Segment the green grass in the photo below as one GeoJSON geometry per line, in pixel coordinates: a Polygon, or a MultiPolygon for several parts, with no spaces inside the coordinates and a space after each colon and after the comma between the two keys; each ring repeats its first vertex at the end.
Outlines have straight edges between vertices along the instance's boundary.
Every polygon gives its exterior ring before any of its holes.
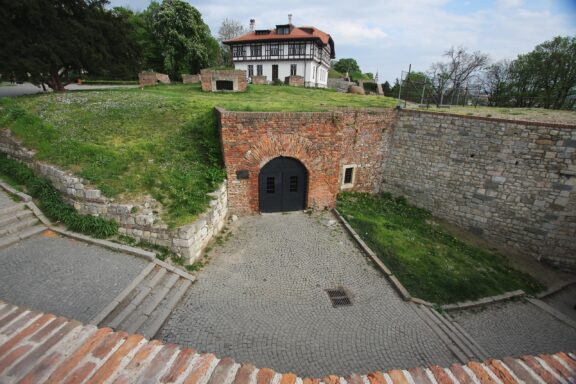
{"type": "Polygon", "coordinates": [[[394,99],[342,94],[331,90],[309,89],[284,86],[249,86],[247,93],[203,93],[198,85],[173,84],[144,88],[70,92],[58,94],[46,94],[15,98],[0,99],[0,127],[9,127],[25,146],[35,149],[37,159],[58,165],[75,173],[102,190],[104,194],[120,202],[136,201],[146,195],[151,195],[162,203],[164,210],[160,214],[171,227],[189,222],[206,209],[210,199],[206,194],[215,190],[225,177],[213,108],[218,106],[237,111],[322,111],[342,107],[389,107],[394,105],[394,99]]]}
{"type": "Polygon", "coordinates": [[[37,200],[40,208],[47,217],[56,223],[63,223],[71,230],[77,232],[87,234],[99,238],[106,238],[117,234],[118,227],[116,222],[104,219],[100,217],[80,215],[72,206],[64,202],[59,192],[52,186],[48,180],[40,178],[34,174],[34,172],[26,166],[14,160],[9,158],[4,154],[0,154],[0,175],[11,180],[16,184],[24,187],[25,191],[37,200]]]}
{"type": "Polygon", "coordinates": [[[376,196],[360,193],[343,193],[338,196],[337,207],[352,226],[393,272],[413,296],[439,304],[472,300],[505,292],[520,289],[528,293],[534,293],[544,288],[533,277],[512,268],[505,257],[466,243],[449,234],[433,221],[429,212],[407,204],[403,198],[395,199],[388,195],[376,196]]]}

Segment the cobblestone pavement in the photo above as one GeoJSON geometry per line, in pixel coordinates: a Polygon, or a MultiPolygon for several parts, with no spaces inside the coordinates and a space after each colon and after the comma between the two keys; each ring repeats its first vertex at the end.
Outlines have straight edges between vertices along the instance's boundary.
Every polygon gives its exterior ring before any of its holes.
{"type": "Polygon", "coordinates": [[[483,308],[450,313],[456,320],[480,345],[484,347],[491,357],[500,358],[507,356],[518,356],[528,354],[536,354],[563,351],[576,351],[576,330],[547,313],[531,303],[524,301],[514,301],[500,304],[496,304],[483,308]]]}
{"type": "Polygon", "coordinates": [[[0,251],[0,299],[10,303],[60,315],[86,322],[115,298],[148,264],[145,260],[128,255],[111,251],[66,238],[37,236],[0,251]]]}
{"type": "Polygon", "coordinates": [[[566,315],[576,322],[576,285],[571,285],[554,294],[543,299],[544,302],[566,315]]]}
{"type": "Polygon", "coordinates": [[[165,341],[193,347],[201,351],[213,352],[220,357],[229,356],[238,361],[248,361],[259,367],[269,367],[280,372],[292,371],[300,375],[321,376],[330,373],[336,374],[363,373],[381,369],[452,363],[456,359],[413,310],[414,305],[403,302],[380,272],[376,271],[336,222],[328,227],[327,221],[335,219],[328,213],[311,216],[301,212],[286,214],[272,214],[242,218],[232,237],[216,250],[210,263],[199,273],[199,277],[156,336],[165,341]],[[324,289],[342,287],[352,296],[353,306],[333,308],[324,289]]]}
{"type": "Polygon", "coordinates": [[[0,191],[0,209],[7,208],[11,206],[12,205],[17,204],[17,202],[13,201],[7,193],[5,193],[1,188],[0,191]]]}

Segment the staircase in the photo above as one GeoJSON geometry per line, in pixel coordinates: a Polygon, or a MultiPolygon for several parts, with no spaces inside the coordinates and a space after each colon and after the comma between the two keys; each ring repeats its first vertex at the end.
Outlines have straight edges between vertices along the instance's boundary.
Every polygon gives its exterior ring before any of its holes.
{"type": "Polygon", "coordinates": [[[455,321],[448,315],[445,317],[432,308],[422,305],[415,305],[415,309],[417,313],[433,330],[437,335],[448,347],[455,356],[464,364],[472,360],[479,361],[487,360],[489,356],[485,350],[455,321]]]}
{"type": "Polygon", "coordinates": [[[7,247],[19,241],[40,233],[46,229],[40,222],[32,210],[31,211],[25,203],[17,203],[10,201],[5,201],[9,198],[5,194],[0,202],[0,249],[7,247]]]}
{"type": "Polygon", "coordinates": [[[144,335],[148,339],[153,338],[195,279],[194,277],[163,262],[156,261],[145,268],[137,278],[111,303],[99,314],[92,319],[90,323],[99,326],[104,326],[130,333],[136,333],[144,335]]]}

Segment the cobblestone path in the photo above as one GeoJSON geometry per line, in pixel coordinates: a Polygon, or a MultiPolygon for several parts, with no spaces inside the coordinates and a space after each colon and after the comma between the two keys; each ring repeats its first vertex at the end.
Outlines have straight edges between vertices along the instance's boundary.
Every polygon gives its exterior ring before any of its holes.
{"type": "Polygon", "coordinates": [[[243,218],[233,236],[215,251],[211,261],[199,275],[198,280],[176,308],[157,336],[164,341],[190,346],[202,351],[213,352],[220,357],[229,356],[238,361],[248,361],[260,367],[268,367],[281,372],[291,371],[300,375],[321,376],[330,373],[334,374],[365,373],[373,370],[435,364],[450,364],[456,359],[414,310],[414,305],[402,301],[379,271],[375,270],[337,223],[327,224],[334,217],[328,213],[311,216],[301,212],[286,214],[272,214],[243,218]],[[351,295],[353,306],[333,308],[324,289],[342,287],[351,295]]]}
{"type": "Polygon", "coordinates": [[[86,322],[114,299],[147,265],[147,261],[128,255],[107,250],[103,248],[60,237],[48,237],[37,235],[0,251],[0,297],[3,301],[64,316],[86,322]]]}
{"type": "Polygon", "coordinates": [[[576,329],[561,321],[527,301],[522,300],[491,305],[487,307],[451,313],[453,318],[494,358],[501,358],[507,356],[519,356],[525,354],[537,354],[562,351],[576,351],[576,329]]]}

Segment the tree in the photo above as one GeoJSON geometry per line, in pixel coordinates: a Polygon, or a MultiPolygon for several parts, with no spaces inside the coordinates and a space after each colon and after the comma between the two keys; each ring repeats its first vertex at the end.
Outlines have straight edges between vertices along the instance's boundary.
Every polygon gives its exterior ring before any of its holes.
{"type": "Polygon", "coordinates": [[[392,91],[390,84],[388,81],[385,81],[382,85],[383,91],[385,96],[390,96],[392,91]]]}
{"type": "Polygon", "coordinates": [[[225,18],[222,22],[219,29],[218,34],[218,41],[220,42],[220,46],[221,54],[220,52],[221,60],[222,64],[226,66],[232,66],[232,57],[230,51],[230,47],[221,43],[225,41],[230,40],[243,34],[247,32],[245,28],[240,22],[231,19],[225,18]]]}
{"type": "Polygon", "coordinates": [[[27,79],[37,84],[47,84],[56,91],[63,91],[68,73],[73,72],[80,74],[86,72],[108,74],[120,76],[136,69],[139,55],[137,44],[130,40],[131,26],[123,13],[110,11],[104,7],[109,3],[105,0],[24,0],[20,1],[0,0],[0,19],[2,20],[0,32],[0,52],[4,53],[0,65],[0,72],[5,73],[15,72],[20,79],[27,79]]]}
{"type": "Polygon", "coordinates": [[[209,27],[203,22],[200,12],[189,4],[181,0],[163,0],[160,6],[153,14],[153,26],[155,34],[161,45],[165,71],[174,78],[180,78],[182,73],[197,73],[209,64],[209,46],[211,37],[209,27]]]}
{"type": "Polygon", "coordinates": [[[482,77],[481,83],[483,90],[488,96],[488,101],[491,106],[503,106],[509,104],[511,96],[510,91],[511,91],[510,74],[510,62],[506,60],[502,60],[487,67],[482,77]]]}
{"type": "Polygon", "coordinates": [[[164,59],[161,45],[158,40],[154,28],[154,16],[158,11],[161,5],[157,2],[152,0],[147,9],[141,12],[134,12],[127,10],[129,15],[128,19],[132,25],[134,30],[134,39],[140,48],[141,52],[140,63],[139,69],[151,71],[164,72],[164,59]]]}
{"type": "Polygon", "coordinates": [[[432,96],[437,106],[444,103],[444,100],[453,96],[458,89],[465,87],[469,80],[481,70],[485,67],[488,61],[488,56],[480,51],[469,53],[462,47],[456,48],[452,47],[444,53],[444,56],[449,58],[448,62],[440,62],[434,63],[431,67],[431,85],[433,92],[432,96]]]}
{"type": "Polygon", "coordinates": [[[576,86],[576,37],[562,37],[558,36],[535,47],[533,51],[523,55],[519,55],[510,67],[510,75],[515,94],[516,94],[516,106],[539,106],[556,109],[569,107],[566,103],[571,90],[576,86]]]}
{"type": "Polygon", "coordinates": [[[344,74],[347,73],[349,74],[357,72],[361,72],[360,68],[358,64],[355,59],[351,58],[345,58],[338,60],[333,63],[332,67],[337,71],[344,74]]]}

